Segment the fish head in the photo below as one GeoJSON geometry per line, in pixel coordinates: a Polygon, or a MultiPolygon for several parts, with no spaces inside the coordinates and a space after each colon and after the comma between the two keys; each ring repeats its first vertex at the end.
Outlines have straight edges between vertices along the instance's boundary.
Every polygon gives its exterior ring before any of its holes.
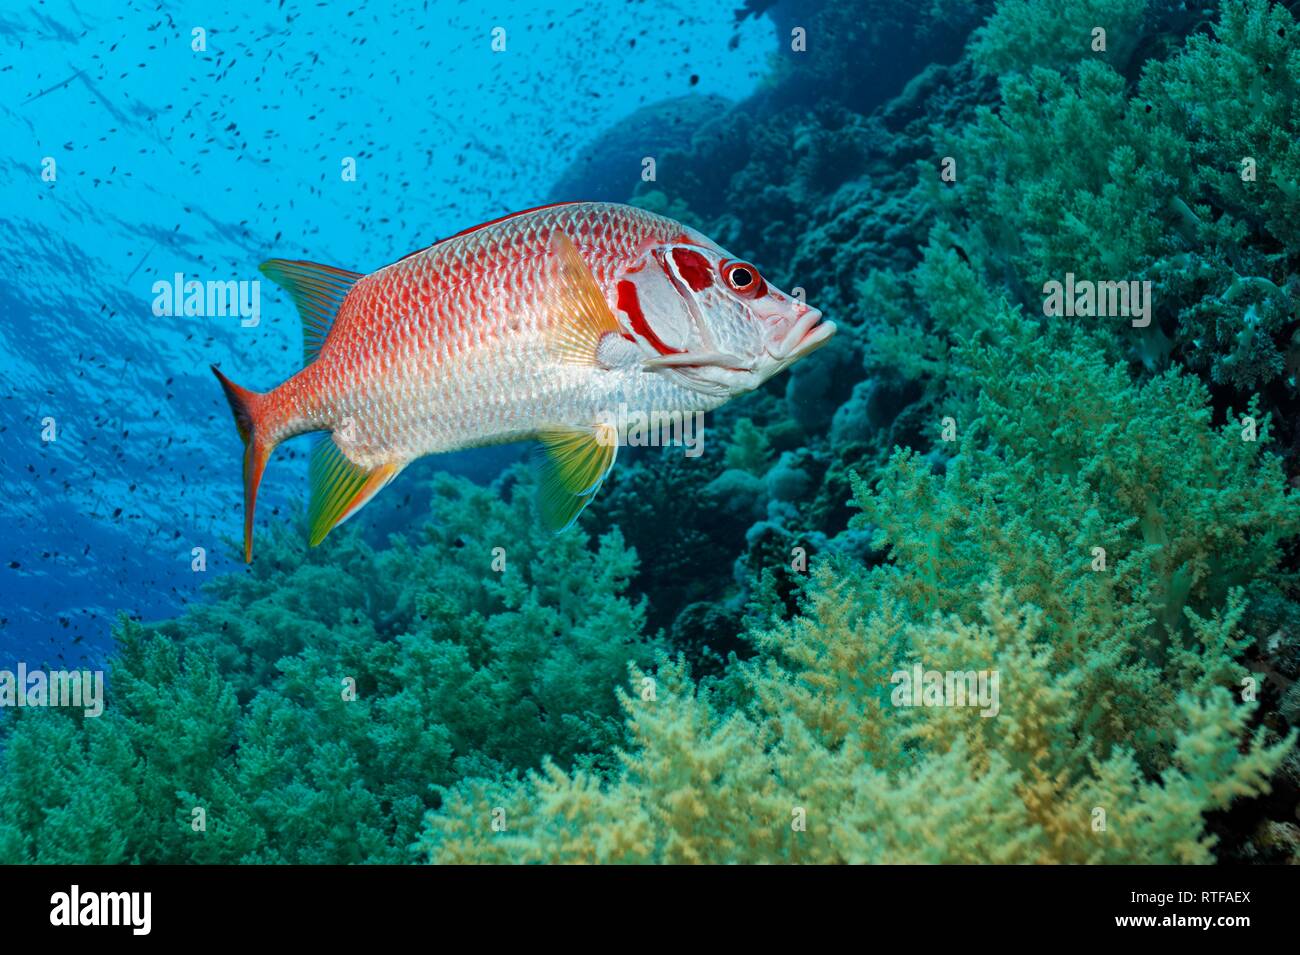
{"type": "Polygon", "coordinates": [[[641,348],[645,370],[667,374],[692,389],[711,396],[728,397],[751,390],[822,345],[834,335],[837,326],[822,319],[822,312],[770,284],[753,264],[731,255],[702,236],[687,234],[675,242],[650,245],[618,278],[616,315],[625,335],[641,348]]]}

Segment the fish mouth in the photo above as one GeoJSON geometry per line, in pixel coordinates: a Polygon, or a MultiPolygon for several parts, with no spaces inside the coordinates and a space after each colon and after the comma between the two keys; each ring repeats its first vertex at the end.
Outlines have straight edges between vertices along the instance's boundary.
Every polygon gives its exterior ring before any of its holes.
{"type": "Polygon", "coordinates": [[[831,321],[822,321],[823,316],[821,311],[815,308],[809,308],[793,325],[773,348],[768,349],[771,356],[781,362],[791,362],[808,354],[820,347],[836,333],[838,327],[831,321]]]}

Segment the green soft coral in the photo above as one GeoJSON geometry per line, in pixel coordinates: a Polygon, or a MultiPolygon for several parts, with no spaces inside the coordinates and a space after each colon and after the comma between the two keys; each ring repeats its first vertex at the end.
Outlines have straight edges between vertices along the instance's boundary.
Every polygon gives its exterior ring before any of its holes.
{"type": "Polygon", "coordinates": [[[1205,832],[1201,814],[1267,788],[1267,778],[1284,756],[1284,744],[1268,746],[1258,732],[1244,754],[1238,750],[1248,712],[1217,686],[1202,698],[1180,696],[1169,731],[1173,755],[1160,775],[1147,775],[1122,744],[1101,760],[1068,743],[1080,729],[1074,711],[1078,678],[1061,680],[1041,644],[1040,616],[1016,608],[1009,594],[988,587],[978,622],[938,617],[920,626],[904,625],[898,608],[878,605],[878,593],[822,575],[805,615],[765,639],[794,651],[790,660],[746,667],[744,677],[757,702],[744,710],[721,707],[709,691],[695,687],[677,662],[660,665],[654,699],[641,692],[646,678],[634,672],[633,693],[623,695],[629,739],[620,770],[611,777],[548,766],[522,780],[472,780],[454,789],[420,842],[432,862],[823,863],[1210,862],[1213,841],[1205,832]],[[891,653],[901,666],[910,654],[935,667],[998,666],[1005,675],[1001,714],[989,720],[968,709],[902,710],[886,706],[888,657],[872,657],[864,648],[891,653]],[[872,662],[857,676],[839,669],[847,657],[872,662]]]}
{"type": "Polygon", "coordinates": [[[1055,0],[1001,0],[987,22],[974,32],[971,42],[973,58],[980,69],[991,74],[1001,74],[1017,70],[1027,71],[1034,67],[1068,68],[1085,59],[1101,59],[1120,71],[1127,66],[1141,38],[1148,0],[1073,0],[1069,4],[1055,0]],[[1105,49],[1095,49],[1101,40],[1093,31],[1104,30],[1105,49]]]}
{"type": "Polygon", "coordinates": [[[1122,367],[1108,364],[1089,335],[1070,344],[1054,344],[1015,312],[1005,311],[994,321],[987,341],[973,339],[953,351],[963,379],[954,394],[976,387],[975,420],[963,426],[959,452],[943,478],[933,474],[913,452],[900,453],[875,494],[863,499],[867,518],[877,524],[879,541],[900,550],[908,565],[928,571],[911,585],[929,587],[932,605],[950,610],[972,595],[959,587],[964,571],[979,577],[968,556],[990,550],[1019,562],[1004,569],[1026,599],[1051,610],[1062,625],[1086,619],[1089,606],[1108,607],[1103,594],[1069,593],[1079,585],[1090,591],[1098,578],[1075,576],[1075,568],[1092,560],[1092,547],[1104,547],[1120,583],[1152,614],[1153,624],[1182,628],[1182,609],[1188,602],[1219,606],[1230,587],[1268,578],[1279,561],[1278,543],[1298,529],[1296,498],[1281,491],[1286,485],[1279,459],[1262,451],[1268,440],[1268,417],[1253,413],[1253,440],[1244,415],[1212,428],[1206,390],[1196,378],[1173,371],[1135,386],[1122,367]]]}
{"type": "MultiPolygon", "coordinates": [[[[1125,354],[1158,371],[1174,356],[1208,372],[1215,382],[1249,392],[1295,370],[1287,367],[1298,305],[1294,255],[1300,245],[1300,114],[1293,77],[1300,62],[1300,29],[1285,7],[1262,0],[1226,3],[1212,35],[1193,35],[1181,51],[1145,64],[1135,90],[1122,75],[1101,61],[1086,60],[1061,72],[1031,65],[1001,81],[1001,107],[980,109],[966,127],[934,134],[957,164],[957,182],[941,184],[927,166],[921,180],[983,279],[1009,288],[1013,301],[1038,309],[1045,281],[1063,281],[1068,273],[1089,281],[1151,281],[1155,315],[1150,327],[1111,342],[1112,355],[1125,354]]],[[[1039,25],[1069,19],[1063,14],[1031,21],[1039,25]]]]}
{"type": "Polygon", "coordinates": [[[87,719],[62,710],[26,711],[6,724],[0,741],[0,848],[5,862],[255,862],[332,863],[408,861],[421,818],[437,802],[429,784],[451,785],[465,776],[538,766],[546,755],[564,765],[598,765],[619,734],[617,687],[630,661],[648,662],[658,643],[643,636],[643,606],[624,595],[638,562],[614,530],[593,541],[579,529],[555,539],[532,520],[530,486],[512,475],[490,489],[442,476],[434,483],[433,520],[420,541],[399,540],[377,553],[347,531],[313,552],[295,534],[276,533],[250,571],[213,582],[214,600],[153,628],[122,620],[105,714],[87,719]],[[205,830],[194,828],[194,809],[202,808],[205,830]]]}
{"type": "Polygon", "coordinates": [[[1200,184],[1216,206],[1258,227],[1293,252],[1300,249],[1300,86],[1295,78],[1300,70],[1300,27],[1285,6],[1261,0],[1233,0],[1225,4],[1211,35],[1191,35],[1182,51],[1165,62],[1151,63],[1141,79],[1140,94],[1164,114],[1166,121],[1186,130],[1200,184]],[[1252,176],[1244,177],[1246,159],[1253,160],[1252,176]]]}
{"type": "Polygon", "coordinates": [[[749,418],[739,418],[733,428],[730,442],[727,444],[724,459],[727,467],[739,469],[761,478],[772,464],[773,450],[765,433],[749,418]]]}
{"type": "Polygon", "coordinates": [[[431,861],[820,862],[1210,862],[1214,843],[1201,816],[1262,791],[1294,742],[1248,729],[1252,706],[1239,704],[1243,612],[1251,589],[1279,582],[1280,547],[1300,531],[1300,511],[1276,460],[1234,422],[1214,427],[1200,383],[1177,371],[1137,386],[1087,338],[1053,347],[1012,309],[991,321],[998,345],[972,339],[953,357],[956,388],[970,390],[977,417],[963,428],[959,453],[939,475],[913,452],[899,451],[872,488],[858,481],[857,504],[891,559],[875,568],[824,564],[808,585],[803,613],[790,621],[756,613],[751,636],[760,652],[719,681],[693,685],[680,662],[662,662],[651,694],[639,671],[623,701],[629,738],[616,771],[567,773],[553,766],[521,778],[473,780],[451,790],[442,811],[431,815],[422,844],[431,861]],[[941,671],[997,670],[1002,683],[1000,712],[987,719],[969,707],[897,707],[891,697],[891,673],[915,664],[941,671]]]}
{"type": "Polygon", "coordinates": [[[986,265],[995,280],[1012,279],[1028,300],[1041,300],[1041,284],[1073,272],[1081,278],[1119,280],[1141,271],[1159,256],[1180,248],[1178,233],[1171,226],[1170,198],[1187,191],[1191,169],[1184,140],[1150,114],[1144,104],[1129,99],[1124,78],[1103,64],[1088,61],[1068,76],[1041,69],[1003,80],[1001,109],[980,108],[970,125],[946,137],[958,167],[956,188],[932,187],[933,197],[954,221],[954,230],[972,256],[986,265]],[[1012,273],[997,273],[1003,263],[1012,267],[1012,273]]]}

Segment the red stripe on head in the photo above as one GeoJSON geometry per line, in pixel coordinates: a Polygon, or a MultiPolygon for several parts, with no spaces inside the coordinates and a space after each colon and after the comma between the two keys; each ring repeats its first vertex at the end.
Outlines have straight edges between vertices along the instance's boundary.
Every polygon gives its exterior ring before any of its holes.
{"type": "Polygon", "coordinates": [[[675,265],[679,273],[693,291],[700,291],[713,284],[713,275],[707,259],[700,253],[690,249],[674,248],[671,253],[675,265]]]}
{"type": "Polygon", "coordinates": [[[628,280],[621,280],[617,286],[617,308],[629,316],[633,331],[645,339],[661,354],[679,353],[679,350],[671,348],[664,343],[647,323],[639,303],[639,298],[634,283],[628,280]]]}

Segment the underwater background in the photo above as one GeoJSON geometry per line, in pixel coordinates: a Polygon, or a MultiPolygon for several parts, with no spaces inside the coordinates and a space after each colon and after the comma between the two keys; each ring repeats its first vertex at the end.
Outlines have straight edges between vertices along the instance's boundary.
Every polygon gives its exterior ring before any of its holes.
{"type": "Polygon", "coordinates": [[[1150,0],[551,4],[422,2],[338,7],[285,1],[272,5],[34,3],[0,10],[3,236],[0,242],[0,458],[3,462],[0,669],[106,669],[104,713],[49,707],[0,708],[0,862],[1300,862],[1300,650],[1297,374],[1300,369],[1300,26],[1291,3],[1150,0]],[[819,307],[841,332],[816,355],[709,416],[703,456],[630,448],[574,529],[556,537],[537,525],[527,448],[515,446],[423,459],[317,549],[305,545],[306,440],[280,449],[261,492],[256,561],[242,563],[240,448],[210,362],[259,391],[297,371],[302,330],[287,295],[263,282],[258,318],[156,314],[159,280],[254,281],[265,258],[302,258],[367,272],[471,225],[548,201],[626,201],[690,224],[819,307]],[[913,670],[999,673],[1000,709],[897,705],[893,675],[913,670]],[[1047,314],[1049,284],[1081,281],[1147,288],[1150,315],[1047,314]]]}

